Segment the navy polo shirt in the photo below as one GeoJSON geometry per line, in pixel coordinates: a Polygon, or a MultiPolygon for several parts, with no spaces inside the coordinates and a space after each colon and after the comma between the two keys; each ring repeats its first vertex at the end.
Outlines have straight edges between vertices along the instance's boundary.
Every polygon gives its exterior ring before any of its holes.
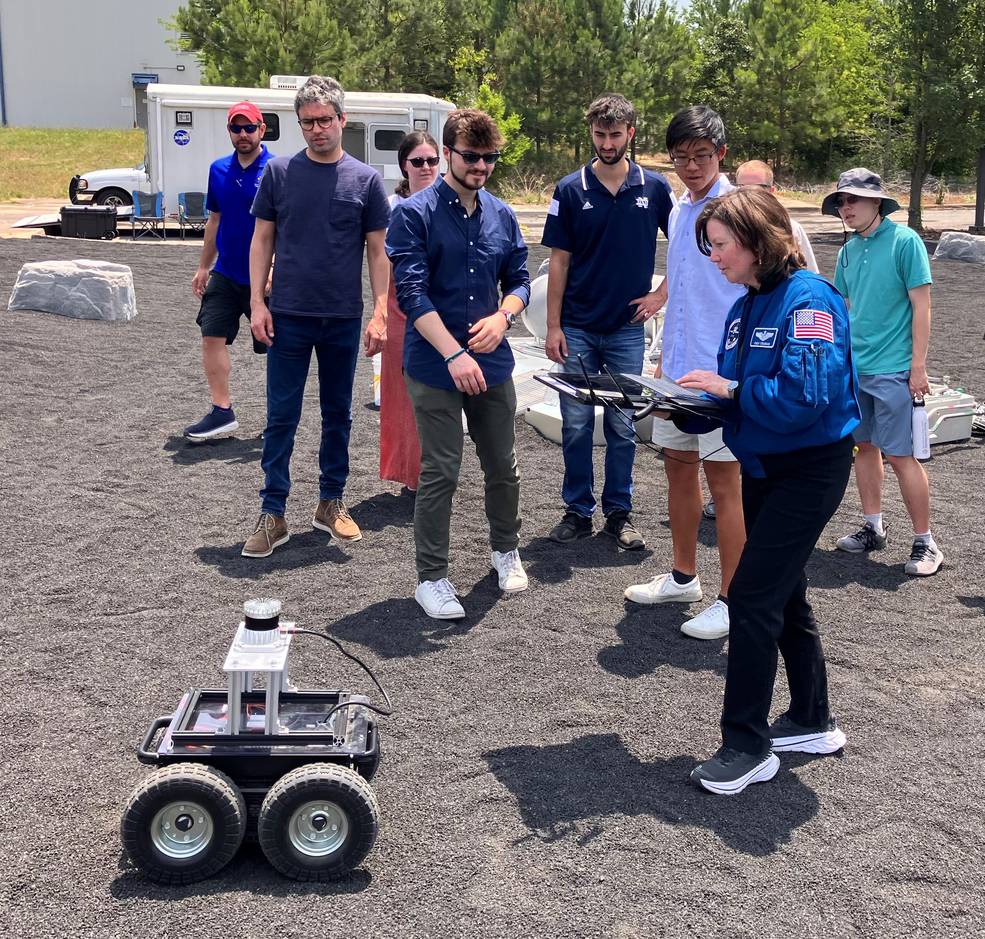
{"type": "Polygon", "coordinates": [[[366,233],[385,229],[389,220],[389,205],[382,179],[376,170],[346,153],[335,163],[312,162],[303,150],[293,156],[275,158],[268,164],[251,210],[256,217],[276,223],[274,274],[269,307],[274,314],[348,318],[363,316],[362,267],[366,233]]]}
{"type": "Polygon", "coordinates": [[[572,254],[562,305],[561,325],[609,335],[627,324],[638,312],[629,302],[650,292],[655,263],[655,248],[658,229],[667,235],[669,216],[675,202],[672,190],[665,178],[630,161],[627,177],[615,197],[595,176],[591,163],[564,178],[558,183],[549,207],[542,240],[544,246],[561,249],[572,254]]]}
{"type": "MultiPolygon", "coordinates": [[[[475,212],[467,216],[456,192],[441,178],[437,182],[396,205],[386,239],[387,253],[392,261],[398,301],[411,326],[419,317],[435,310],[450,333],[464,347],[468,345],[470,325],[495,312],[500,307],[500,292],[517,296],[526,304],[529,300],[529,275],[526,268],[527,250],[514,212],[505,204],[485,190],[478,191],[475,212]]],[[[432,387],[454,390],[455,384],[440,354],[414,327],[406,329],[403,368],[414,379],[432,387]]],[[[481,368],[488,388],[505,382],[512,374],[515,360],[505,336],[498,347],[487,354],[473,354],[481,368]]]]}
{"type": "Polygon", "coordinates": [[[220,213],[216,244],[218,255],[214,270],[241,285],[249,285],[249,251],[255,223],[251,209],[265,166],[272,155],[262,143],[259,155],[245,168],[241,166],[236,152],[215,161],[210,166],[206,205],[207,211],[220,213]]]}

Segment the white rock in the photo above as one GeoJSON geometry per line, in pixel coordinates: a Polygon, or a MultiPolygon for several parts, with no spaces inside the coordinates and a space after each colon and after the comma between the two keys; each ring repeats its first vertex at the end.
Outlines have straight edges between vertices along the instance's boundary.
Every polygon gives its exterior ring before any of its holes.
{"type": "Polygon", "coordinates": [[[76,260],[57,260],[27,263],[21,268],[9,299],[8,310],[26,310],[46,312],[81,319],[120,321],[131,321],[137,314],[132,272],[129,266],[101,261],[80,259],[76,260]]]}
{"type": "Polygon", "coordinates": [[[943,233],[933,257],[935,259],[945,259],[960,260],[985,263],[985,236],[970,234],[972,233],[948,231],[943,233]]]}

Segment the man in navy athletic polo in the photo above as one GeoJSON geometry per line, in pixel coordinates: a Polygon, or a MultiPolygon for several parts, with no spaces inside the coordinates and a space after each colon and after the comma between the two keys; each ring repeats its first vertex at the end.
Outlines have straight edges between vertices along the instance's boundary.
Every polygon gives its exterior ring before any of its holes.
{"type": "MultiPolygon", "coordinates": [[[[667,236],[669,215],[675,203],[670,185],[660,174],[644,170],[624,155],[635,134],[636,111],[622,95],[606,94],[593,101],[586,114],[596,158],[558,183],[549,210],[541,243],[550,248],[547,299],[547,356],[570,372],[579,372],[583,364],[588,373],[643,373],[644,322],[656,314],[661,306],[657,292],[651,290],[658,228],[667,236]]],[[[566,543],[592,534],[595,507],[593,460],[594,407],[561,397],[562,441],[565,470],[562,492],[566,513],[549,535],[555,542],[566,543]]],[[[606,442],[605,479],[601,500],[605,523],[603,531],[625,549],[642,549],[646,544],[631,520],[635,434],[630,417],[605,409],[603,425],[606,442]]]]}
{"type": "Polygon", "coordinates": [[[208,212],[199,264],[192,282],[193,293],[202,300],[196,323],[201,329],[203,367],[211,395],[211,409],[200,421],[184,429],[185,436],[197,441],[235,430],[238,426],[231,402],[229,379],[231,365],[228,347],[238,334],[241,317],[250,318],[249,251],[254,229],[254,218],[250,210],[265,167],[272,155],[261,142],[266,128],[259,108],[250,101],[242,101],[232,106],[227,113],[227,129],[234,149],[231,154],[213,162],[210,168],[206,202],[208,212]]]}

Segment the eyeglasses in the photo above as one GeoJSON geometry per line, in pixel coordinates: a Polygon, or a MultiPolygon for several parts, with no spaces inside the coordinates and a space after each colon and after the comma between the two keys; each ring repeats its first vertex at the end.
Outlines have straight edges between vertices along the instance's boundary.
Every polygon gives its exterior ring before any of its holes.
{"type": "Polygon", "coordinates": [[[493,165],[501,156],[501,151],[494,151],[483,153],[467,150],[463,151],[449,145],[449,150],[460,155],[465,163],[469,165],[476,165],[481,159],[488,165],[493,165]]]}
{"type": "Polygon", "coordinates": [[[709,164],[717,155],[718,150],[706,153],[699,153],[691,155],[683,155],[671,156],[672,164],[677,168],[681,169],[686,168],[689,163],[693,161],[697,167],[703,167],[709,164]]]}
{"type": "Polygon", "coordinates": [[[841,208],[845,205],[854,205],[862,200],[864,197],[852,194],[847,194],[849,195],[839,196],[834,200],[834,204],[837,209],[841,208]]]}
{"type": "Polygon", "coordinates": [[[337,117],[333,116],[326,116],[328,117],[310,118],[299,119],[298,122],[302,129],[308,131],[314,130],[316,123],[320,129],[328,129],[337,121],[337,117]]]}
{"type": "Polygon", "coordinates": [[[436,156],[432,157],[417,157],[409,158],[406,162],[410,163],[413,167],[420,169],[426,164],[430,167],[436,167],[440,162],[439,157],[436,156]]]}
{"type": "Polygon", "coordinates": [[[259,129],[260,125],[255,123],[241,124],[231,124],[228,125],[228,130],[231,134],[236,135],[242,133],[250,134],[254,133],[259,129]]]}

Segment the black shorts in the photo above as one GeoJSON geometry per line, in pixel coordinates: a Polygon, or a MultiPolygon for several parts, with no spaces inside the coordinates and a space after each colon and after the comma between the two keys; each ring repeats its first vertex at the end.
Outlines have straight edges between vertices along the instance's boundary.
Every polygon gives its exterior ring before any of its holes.
{"type": "Polygon", "coordinates": [[[210,275],[196,321],[201,329],[202,337],[224,337],[227,345],[233,342],[239,330],[241,317],[250,318],[250,287],[236,282],[213,269],[210,275]]]}

